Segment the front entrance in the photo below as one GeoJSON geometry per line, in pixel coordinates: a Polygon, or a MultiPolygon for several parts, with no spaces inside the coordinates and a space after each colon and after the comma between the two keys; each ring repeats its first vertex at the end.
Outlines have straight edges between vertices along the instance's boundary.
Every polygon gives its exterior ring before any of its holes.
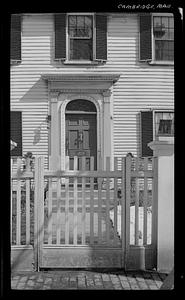
{"type": "Polygon", "coordinates": [[[86,157],[86,164],[85,169],[90,171],[90,157],[94,157],[94,165],[93,169],[96,170],[97,168],[97,120],[96,109],[95,105],[91,102],[86,100],[74,100],[69,103],[66,108],[66,156],[69,156],[69,169],[72,170],[74,165],[74,156],[78,156],[78,170],[82,170],[82,157],[86,157]]]}

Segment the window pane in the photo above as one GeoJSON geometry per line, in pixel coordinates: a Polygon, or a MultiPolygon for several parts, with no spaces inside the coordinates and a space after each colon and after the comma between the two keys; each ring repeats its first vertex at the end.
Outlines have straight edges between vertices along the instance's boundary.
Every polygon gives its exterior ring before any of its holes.
{"type": "Polygon", "coordinates": [[[69,16],[69,27],[76,27],[76,16],[69,16]]]}
{"type": "Polygon", "coordinates": [[[174,40],[174,30],[173,29],[169,29],[168,36],[169,39],[174,40]]]}
{"type": "Polygon", "coordinates": [[[84,28],[84,16],[77,16],[77,27],[80,28],[84,28]]]}
{"type": "Polygon", "coordinates": [[[158,134],[172,134],[172,120],[160,120],[159,129],[158,134]]]}
{"type": "Polygon", "coordinates": [[[156,40],[155,43],[155,59],[158,60],[173,60],[174,52],[173,41],[162,41],[156,40]]]}
{"type": "Polygon", "coordinates": [[[70,42],[70,59],[74,60],[78,59],[79,60],[92,60],[92,41],[91,39],[85,40],[87,39],[71,39],[70,42]]]}
{"type": "Polygon", "coordinates": [[[154,28],[157,27],[161,27],[161,17],[154,17],[153,22],[154,20],[154,28]]]}
{"type": "Polygon", "coordinates": [[[174,29],[174,19],[175,18],[171,17],[169,19],[169,27],[174,29]]]}
{"type": "Polygon", "coordinates": [[[168,17],[162,17],[162,28],[168,28],[168,17]]]}

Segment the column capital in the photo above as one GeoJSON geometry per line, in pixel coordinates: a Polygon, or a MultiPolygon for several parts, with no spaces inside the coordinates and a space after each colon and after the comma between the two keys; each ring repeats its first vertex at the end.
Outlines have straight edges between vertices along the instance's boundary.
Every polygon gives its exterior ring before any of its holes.
{"type": "Polygon", "coordinates": [[[58,101],[59,91],[54,90],[50,90],[49,94],[50,98],[50,101],[53,102],[57,102],[58,101]]]}
{"type": "Polygon", "coordinates": [[[107,90],[103,90],[102,94],[104,98],[104,102],[106,103],[109,103],[110,102],[110,98],[112,93],[109,89],[107,90]]]}

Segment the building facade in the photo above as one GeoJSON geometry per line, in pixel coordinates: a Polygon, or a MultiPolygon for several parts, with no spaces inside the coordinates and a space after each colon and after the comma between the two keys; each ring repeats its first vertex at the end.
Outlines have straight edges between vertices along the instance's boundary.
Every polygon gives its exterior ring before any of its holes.
{"type": "Polygon", "coordinates": [[[130,152],[135,156],[152,156],[153,152],[147,145],[153,140],[173,140],[174,132],[174,22],[172,13],[101,13],[69,13],[49,14],[26,14],[12,15],[11,22],[11,140],[17,143],[17,147],[11,151],[12,156],[22,156],[29,151],[36,155],[44,155],[46,166],[52,169],[65,168],[65,156],[93,156],[95,169],[100,165],[99,157],[121,157],[130,152]]]}

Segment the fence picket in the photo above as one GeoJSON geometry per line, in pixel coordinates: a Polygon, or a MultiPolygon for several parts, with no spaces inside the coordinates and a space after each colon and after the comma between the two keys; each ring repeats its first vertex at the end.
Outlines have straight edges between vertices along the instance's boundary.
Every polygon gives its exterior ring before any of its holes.
{"type": "MultiPolygon", "coordinates": [[[[11,189],[10,200],[11,201],[10,204],[10,240],[12,245],[12,232],[13,228],[12,224],[12,220],[13,208],[12,210],[13,204],[13,181],[11,177],[10,179],[10,185],[11,189]]],[[[12,176],[12,174],[13,160],[11,157],[11,165],[10,172],[11,176],[12,176]]]]}
{"type": "MultiPolygon", "coordinates": [[[[102,238],[102,178],[98,178],[98,243],[101,244],[102,238]]],[[[99,161],[99,170],[101,170],[102,166],[102,159],[100,156],[99,161]]]]}
{"type": "MultiPolygon", "coordinates": [[[[126,162],[124,157],[123,157],[121,162],[122,176],[121,181],[122,179],[121,190],[121,202],[120,200],[121,208],[121,238],[122,248],[123,254],[125,251],[125,219],[126,221],[125,212],[125,180],[125,166],[126,162]]],[[[122,267],[124,267],[124,259],[123,257],[122,263],[122,267]]]]}
{"type": "MultiPolygon", "coordinates": [[[[136,182],[136,183],[135,187],[136,185],[135,200],[135,245],[139,245],[139,178],[135,178],[136,182]]],[[[139,169],[139,158],[136,158],[135,161],[135,166],[137,172],[139,169]]]]}
{"type": "Polygon", "coordinates": [[[57,226],[56,229],[56,234],[57,244],[60,244],[60,219],[61,215],[60,210],[61,192],[61,187],[60,178],[57,178],[57,214],[56,223],[57,221],[56,226],[57,226]]]}
{"type": "MultiPolygon", "coordinates": [[[[118,180],[115,176],[114,181],[114,242],[116,242],[117,234],[118,227],[117,222],[117,218],[118,220],[117,215],[118,213],[117,208],[118,202],[117,204],[118,200],[118,190],[117,186],[118,184],[118,180]]],[[[114,171],[117,171],[118,167],[118,158],[116,157],[114,157],[114,171]]]]}
{"type": "MultiPolygon", "coordinates": [[[[110,218],[109,214],[110,206],[110,178],[106,178],[106,199],[105,203],[106,207],[106,239],[108,245],[110,242],[110,218]]],[[[110,157],[106,157],[106,170],[109,171],[110,171],[110,157]]]]}
{"type": "MultiPolygon", "coordinates": [[[[65,244],[69,244],[69,178],[65,178],[65,191],[66,195],[65,208],[65,244]]],[[[66,159],[66,170],[69,170],[69,156],[67,156],[66,159]]]]}
{"type": "Polygon", "coordinates": [[[52,216],[53,218],[52,213],[52,178],[49,178],[48,183],[48,244],[52,244],[52,216]]]}
{"type": "MultiPolygon", "coordinates": [[[[147,178],[145,174],[146,174],[144,171],[144,189],[143,206],[144,211],[143,214],[143,245],[146,245],[147,243],[147,188],[148,190],[147,182],[147,178]]],[[[144,170],[145,172],[148,168],[148,159],[146,156],[144,159],[144,170]]]]}
{"type": "MultiPolygon", "coordinates": [[[[91,177],[90,180],[90,244],[92,245],[94,242],[94,178],[91,177]]],[[[90,157],[90,170],[93,171],[94,169],[94,157],[90,157]]]]}
{"type": "Polygon", "coordinates": [[[26,179],[26,244],[28,245],[30,242],[30,179],[26,179]]]}
{"type": "Polygon", "coordinates": [[[16,221],[16,244],[19,245],[20,245],[21,241],[21,181],[19,178],[17,181],[17,204],[16,221]]]}
{"type": "MultiPolygon", "coordinates": [[[[76,246],[77,242],[77,204],[78,196],[77,192],[78,194],[77,187],[77,177],[74,177],[74,219],[73,234],[73,238],[74,238],[73,242],[76,246]]],[[[78,158],[76,155],[74,158],[74,170],[77,170],[78,162],[78,158]]]]}
{"type": "Polygon", "coordinates": [[[124,262],[125,260],[125,268],[127,267],[126,265],[128,258],[130,243],[130,211],[131,193],[131,157],[127,156],[129,157],[126,157],[126,163],[125,188],[125,199],[126,203],[125,220],[125,257],[124,262]]]}
{"type": "MultiPolygon", "coordinates": [[[[82,177],[82,244],[85,244],[85,218],[86,213],[85,209],[86,211],[85,198],[85,177],[82,177]]],[[[82,157],[82,171],[85,171],[86,167],[86,158],[84,157],[82,157]]]]}

